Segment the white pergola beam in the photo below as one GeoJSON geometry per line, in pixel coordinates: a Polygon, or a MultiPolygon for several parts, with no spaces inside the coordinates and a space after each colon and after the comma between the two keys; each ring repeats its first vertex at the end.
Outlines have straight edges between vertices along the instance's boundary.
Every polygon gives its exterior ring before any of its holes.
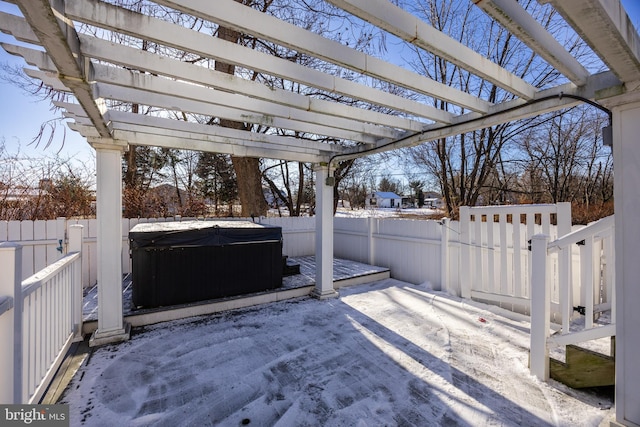
{"type": "Polygon", "coordinates": [[[0,30],[4,33],[12,35],[17,40],[22,42],[40,45],[40,42],[38,38],[27,21],[23,17],[19,17],[15,15],[0,11],[0,30]]]}
{"type": "Polygon", "coordinates": [[[55,65],[48,55],[45,52],[20,46],[4,43],[0,43],[0,46],[8,53],[13,55],[22,57],[28,65],[37,67],[40,71],[47,72],[57,72],[55,65]]]}
{"type": "Polygon", "coordinates": [[[344,79],[248,48],[176,25],[100,2],[96,3],[85,0],[75,0],[67,4],[66,13],[72,19],[135,37],[150,40],[174,48],[279,77],[305,85],[389,108],[393,110],[427,118],[434,121],[445,123],[451,122],[453,114],[430,106],[344,79]]]}
{"type": "Polygon", "coordinates": [[[59,78],[59,74],[52,72],[38,70],[25,68],[23,70],[28,77],[42,81],[46,85],[57,91],[72,93],[72,89],[66,86],[59,78]]]}
{"type": "MultiPolygon", "coordinates": [[[[64,17],[64,10],[52,10],[52,4],[47,0],[20,0],[17,4],[26,20],[42,45],[46,50],[53,61],[59,73],[59,78],[65,86],[69,87],[85,110],[99,134],[103,137],[110,137],[108,129],[102,118],[101,110],[93,99],[90,86],[86,80],[85,64],[78,45],[78,40],[73,24],[64,17]]],[[[58,5],[65,4],[62,2],[54,2],[58,5]]]]}
{"type": "Polygon", "coordinates": [[[304,153],[295,153],[289,150],[280,151],[269,144],[251,146],[246,144],[242,145],[236,143],[232,140],[211,135],[205,135],[189,133],[180,134],[176,132],[159,134],[155,133],[148,133],[141,130],[124,130],[114,129],[114,135],[127,140],[131,144],[135,145],[170,148],[227,154],[242,157],[270,158],[303,162],[319,162],[328,157],[304,153]]]}
{"type": "Polygon", "coordinates": [[[474,3],[506,28],[512,34],[516,36],[551,65],[578,86],[585,85],[589,73],[554,37],[527,12],[519,3],[512,0],[476,0],[474,3]]]}
{"type": "Polygon", "coordinates": [[[195,139],[195,135],[198,134],[231,140],[237,140],[235,144],[264,147],[266,143],[279,151],[289,150],[296,153],[302,153],[317,156],[325,155],[329,153],[340,153],[346,150],[344,146],[317,142],[299,139],[294,140],[296,145],[292,146],[292,138],[274,134],[269,134],[240,130],[218,126],[190,122],[161,117],[138,114],[113,110],[108,112],[105,117],[110,123],[111,129],[139,131],[142,127],[153,128],[157,130],[148,129],[144,132],[160,134],[165,131],[169,136],[173,132],[178,132],[182,135],[189,134],[191,139],[195,139]]]}
{"type": "Polygon", "coordinates": [[[438,98],[474,111],[486,112],[491,104],[465,92],[455,89],[429,78],[371,56],[352,48],[271,16],[232,0],[219,0],[212,2],[205,0],[157,0],[156,2],[164,5],[245,33],[251,34],[263,39],[271,41],[299,52],[303,52],[315,57],[360,73],[374,77],[431,97],[438,98]]]}
{"type": "Polygon", "coordinates": [[[260,100],[265,100],[301,110],[339,117],[343,117],[384,126],[411,131],[419,131],[424,127],[424,123],[400,117],[314,98],[279,88],[271,88],[261,83],[241,78],[193,64],[172,59],[136,49],[120,45],[86,35],[79,34],[82,52],[86,56],[126,67],[130,69],[144,70],[150,73],[167,76],[180,80],[194,83],[233,93],[240,94],[260,100]]]}
{"type": "Polygon", "coordinates": [[[459,66],[507,91],[525,99],[534,99],[536,88],[514,74],[433,27],[387,0],[326,0],[330,3],[400,38],[449,61],[459,66]]]}
{"type": "Polygon", "coordinates": [[[432,125],[423,132],[408,136],[393,143],[382,142],[374,149],[363,147],[356,147],[346,150],[345,154],[339,156],[339,161],[363,156],[363,150],[367,150],[366,154],[385,152],[395,149],[415,146],[427,142],[450,137],[509,122],[532,117],[550,112],[568,108],[580,104],[580,100],[567,97],[561,97],[560,94],[570,94],[580,96],[586,99],[594,99],[599,91],[612,87],[620,83],[611,71],[589,77],[584,86],[578,88],[571,83],[556,88],[540,91],[536,98],[542,101],[524,105],[524,101],[520,99],[493,106],[493,111],[489,115],[481,116],[476,113],[469,113],[456,118],[457,123],[445,126],[432,125]],[[542,100],[547,97],[551,99],[542,100]]]}
{"type": "MultiPolygon", "coordinates": [[[[363,140],[362,134],[374,135],[379,138],[392,138],[396,133],[391,129],[361,122],[339,118],[327,118],[317,114],[296,110],[278,112],[276,108],[285,108],[277,104],[271,104],[245,97],[241,97],[222,92],[191,85],[185,85],[161,78],[133,73],[139,76],[127,86],[105,82],[109,80],[102,75],[96,75],[96,83],[94,87],[94,93],[96,97],[158,107],[174,111],[180,111],[267,126],[293,130],[301,132],[333,137],[337,135],[352,137],[356,140],[363,140]],[[323,121],[328,123],[332,126],[322,126],[323,121]],[[267,110],[270,114],[262,113],[267,110]],[[352,130],[348,130],[350,125],[352,130]]],[[[111,73],[127,71],[104,68],[111,73]]],[[[366,142],[373,142],[372,137],[366,142]]]]}
{"type": "Polygon", "coordinates": [[[640,80],[640,38],[632,23],[619,0],[537,0],[541,3],[551,3],[553,6],[612,71],[624,82],[635,82],[640,80]]]}
{"type": "MultiPolygon", "coordinates": [[[[274,158],[291,161],[308,162],[314,163],[326,160],[328,156],[324,155],[320,156],[309,154],[275,150],[272,145],[267,144],[257,145],[237,145],[238,140],[221,137],[211,134],[184,133],[177,136],[158,133],[157,129],[145,127],[135,130],[128,130],[112,129],[113,135],[120,140],[126,141],[131,145],[181,149],[241,156],[263,158],[274,158]]],[[[99,139],[99,135],[92,126],[87,126],[76,123],[68,123],[69,128],[79,133],[89,140],[99,139]]]]}
{"type": "MultiPolygon", "coordinates": [[[[395,139],[402,135],[393,128],[404,129],[415,132],[423,129],[423,124],[397,117],[344,106],[343,117],[326,117],[314,112],[312,108],[300,109],[300,114],[314,119],[299,123],[293,120],[295,114],[285,111],[279,127],[288,127],[303,132],[329,136],[333,138],[356,141],[372,145],[381,138],[395,139]],[[392,128],[373,125],[368,123],[377,123],[375,117],[384,116],[386,126],[395,126],[392,128]],[[322,123],[343,124],[342,128],[321,125],[322,123]],[[367,130],[375,130],[373,136],[367,130]],[[350,130],[364,128],[359,132],[350,130]],[[353,110],[353,115],[347,114],[353,110]]],[[[214,92],[209,88],[198,88],[190,84],[168,80],[96,64],[92,76],[92,80],[126,86],[128,81],[145,79],[161,83],[154,85],[150,84],[146,86],[161,86],[154,89],[144,88],[159,93],[173,95],[180,99],[190,92],[194,93],[197,100],[205,102],[216,101],[210,103],[240,108],[239,101],[227,92],[214,92]],[[162,84],[174,86],[170,90],[162,84]]],[[[6,50],[22,57],[31,65],[37,66],[40,70],[46,70],[53,65],[44,52],[7,44],[6,50]]],[[[26,70],[27,74],[34,78],[38,78],[57,90],[70,92],[54,74],[36,70],[26,70]]],[[[291,109],[283,99],[275,107],[264,101],[245,100],[252,107],[244,111],[270,111],[274,116],[278,109],[291,109]]],[[[159,62],[168,67],[167,61],[173,63],[167,68],[175,68],[176,64],[187,66],[190,70],[206,72],[212,71],[197,66],[164,58],[159,62]]],[[[273,95],[274,91],[261,84],[234,79],[248,83],[252,87],[260,87],[273,95]]],[[[247,119],[246,115],[239,114],[235,111],[226,109],[232,115],[234,120],[247,119]]],[[[321,101],[325,110],[334,104],[327,101],[321,101]]],[[[260,120],[260,124],[266,124],[273,120],[269,117],[260,120]]],[[[132,84],[131,88],[140,88],[140,85],[132,84]]],[[[233,80],[220,78],[223,83],[233,80]]],[[[114,49],[123,48],[114,44],[114,49]]],[[[299,98],[310,99],[299,94],[299,98]]],[[[147,53],[151,57],[159,58],[157,56],[147,53]]],[[[286,90],[277,93],[287,94],[286,90]]]]}
{"type": "Polygon", "coordinates": [[[68,102],[58,101],[52,101],[53,105],[64,110],[77,117],[87,117],[85,111],[83,110],[81,105],[68,102]]]}

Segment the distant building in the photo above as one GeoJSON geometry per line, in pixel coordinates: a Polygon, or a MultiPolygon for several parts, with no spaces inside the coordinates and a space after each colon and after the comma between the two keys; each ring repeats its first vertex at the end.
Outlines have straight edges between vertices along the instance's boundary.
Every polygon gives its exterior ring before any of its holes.
{"type": "Polygon", "coordinates": [[[366,207],[389,208],[401,208],[402,197],[392,192],[374,192],[367,195],[365,203],[366,207]]]}
{"type": "Polygon", "coordinates": [[[433,192],[426,192],[424,195],[424,207],[428,208],[437,209],[443,209],[444,203],[440,194],[433,192]]]}

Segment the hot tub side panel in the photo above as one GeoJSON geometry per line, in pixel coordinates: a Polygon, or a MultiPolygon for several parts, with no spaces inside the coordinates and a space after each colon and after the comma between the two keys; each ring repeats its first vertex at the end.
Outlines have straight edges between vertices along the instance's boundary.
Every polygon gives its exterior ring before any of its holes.
{"type": "Polygon", "coordinates": [[[133,283],[132,294],[134,306],[152,307],[173,305],[239,295],[277,288],[282,285],[282,246],[280,242],[256,243],[222,246],[186,247],[167,247],[139,249],[132,251],[133,265],[132,279],[133,283]]]}

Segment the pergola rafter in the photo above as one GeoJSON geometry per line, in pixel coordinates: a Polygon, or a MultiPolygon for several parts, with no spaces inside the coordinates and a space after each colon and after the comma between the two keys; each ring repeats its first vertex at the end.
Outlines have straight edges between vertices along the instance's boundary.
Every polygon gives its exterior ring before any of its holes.
{"type": "MultiPolygon", "coordinates": [[[[439,55],[519,96],[513,101],[496,105],[411,72],[252,9],[230,0],[215,4],[197,1],[178,2],[163,0],[158,3],[209,21],[245,32],[351,70],[457,105],[468,112],[458,115],[409,99],[227,42],[203,33],[106,3],[78,0],[61,4],[68,22],[79,22],[208,58],[222,61],[380,107],[387,112],[346,105],[277,88],[269,88],[263,84],[129,46],[121,46],[88,34],[75,34],[77,56],[86,57],[82,92],[64,83],[70,79],[58,70],[54,60],[42,52],[5,45],[6,51],[23,56],[27,62],[46,73],[29,72],[32,77],[40,78],[53,88],[81,95],[90,91],[102,116],[105,112],[103,99],[139,104],[283,129],[331,141],[342,141],[363,145],[349,148],[318,150],[316,161],[325,161],[341,153],[354,157],[362,153],[414,145],[430,140],[431,135],[453,135],[460,129],[474,130],[488,123],[497,124],[554,109],[544,104],[536,104],[519,112],[512,112],[513,105],[526,103],[556,91],[594,98],[596,93],[611,87],[611,79],[595,78],[517,4],[503,0],[481,1],[480,5],[572,81],[571,85],[541,91],[396,6],[386,1],[331,0],[333,4],[393,34],[439,55]],[[477,120],[484,115],[490,115],[491,120],[477,120]]],[[[25,18],[0,13],[4,29],[22,41],[39,44],[39,39],[25,18]]],[[[289,160],[287,147],[297,145],[292,138],[287,145],[275,145],[272,156],[289,160]]],[[[245,132],[245,138],[233,138],[233,144],[244,144],[254,139],[254,132],[245,132]]],[[[78,128],[87,136],[96,136],[84,119],[78,128]]],[[[113,137],[94,125],[95,120],[81,104],[98,134],[113,137]]],[[[555,104],[558,109],[575,104],[575,100],[566,99],[555,104]]]]}
{"type": "Polygon", "coordinates": [[[562,84],[540,89],[388,0],[325,0],[349,14],[458,66],[466,73],[503,91],[508,101],[496,103],[440,83],[381,58],[377,58],[231,0],[158,0],[154,3],[191,15],[193,19],[208,21],[210,32],[218,24],[310,57],[326,71],[225,41],[209,34],[97,0],[14,0],[22,16],[0,12],[0,30],[20,41],[43,47],[43,51],[3,42],[2,49],[23,57],[30,66],[26,73],[54,89],[70,93],[77,102],[55,102],[69,120],[68,126],[86,137],[96,150],[97,176],[99,319],[94,343],[119,341],[127,335],[122,316],[121,274],[121,161],[128,144],[204,151],[315,163],[316,179],[316,297],[334,297],[332,274],[333,198],[331,171],[336,162],[368,154],[417,145],[425,142],[525,118],[595,100],[611,109],[615,173],[616,233],[617,362],[616,417],[621,426],[640,425],[640,367],[635,362],[640,346],[635,326],[640,295],[637,279],[640,275],[640,226],[637,220],[640,196],[640,143],[640,38],[618,0],[537,0],[542,4],[549,3],[609,70],[593,73],[515,0],[473,0],[480,8],[533,51],[536,61],[544,61],[566,79],[562,84]],[[119,46],[104,38],[115,33],[159,45],[161,53],[134,46],[119,46]],[[248,78],[249,72],[283,82],[286,89],[273,88],[248,78]],[[213,70],[214,61],[235,65],[239,71],[234,77],[213,70]],[[217,125],[223,119],[245,123],[242,129],[230,129],[217,125]],[[133,114],[135,104],[147,107],[148,114],[133,114]],[[180,60],[178,53],[187,55],[194,63],[180,60]],[[450,106],[449,111],[433,107],[440,103],[450,106]],[[98,31],[84,32],[83,24],[98,31]]]}

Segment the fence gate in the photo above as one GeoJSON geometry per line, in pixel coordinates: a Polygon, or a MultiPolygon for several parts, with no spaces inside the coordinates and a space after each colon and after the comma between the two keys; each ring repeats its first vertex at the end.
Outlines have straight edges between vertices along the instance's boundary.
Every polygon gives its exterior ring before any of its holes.
{"type": "MultiPolygon", "coordinates": [[[[571,232],[571,203],[560,203],[556,204],[522,205],[475,207],[460,207],[460,263],[461,296],[465,298],[473,298],[496,303],[521,306],[528,312],[530,304],[530,279],[531,263],[530,240],[534,234],[542,233],[554,239],[571,232]]],[[[567,260],[558,265],[570,265],[567,260]]]]}

